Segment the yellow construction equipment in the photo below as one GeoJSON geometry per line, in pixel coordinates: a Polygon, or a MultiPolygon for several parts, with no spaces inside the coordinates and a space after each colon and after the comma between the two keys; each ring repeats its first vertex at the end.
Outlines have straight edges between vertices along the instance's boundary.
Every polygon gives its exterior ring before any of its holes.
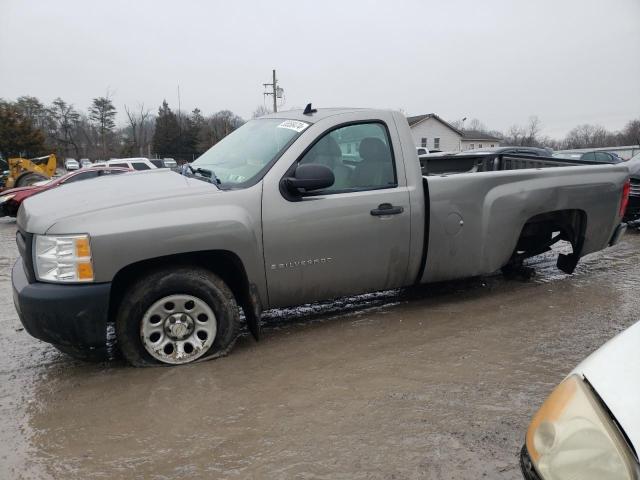
{"type": "Polygon", "coordinates": [[[5,181],[4,188],[9,188],[27,186],[39,181],[46,180],[52,177],[55,173],[57,165],[57,160],[55,154],[31,159],[19,158],[8,158],[9,174],[5,181]]]}

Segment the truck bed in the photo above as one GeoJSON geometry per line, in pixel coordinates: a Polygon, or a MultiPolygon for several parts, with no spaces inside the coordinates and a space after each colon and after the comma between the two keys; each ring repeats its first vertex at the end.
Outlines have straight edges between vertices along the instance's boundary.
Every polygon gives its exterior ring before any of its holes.
{"type": "Polygon", "coordinates": [[[427,176],[449,174],[483,172],[540,168],[563,167],[581,165],[594,165],[596,162],[586,162],[530,155],[502,154],[476,154],[471,153],[463,155],[421,156],[419,159],[423,175],[427,176]]]}
{"type": "Polygon", "coordinates": [[[507,265],[523,249],[534,253],[539,248],[545,251],[545,244],[556,230],[562,231],[562,241],[572,237],[576,243],[577,258],[606,247],[620,222],[619,212],[622,186],[629,175],[625,166],[605,164],[597,165],[530,156],[510,155],[466,155],[433,157],[426,163],[428,173],[423,175],[428,215],[428,242],[426,262],[422,269],[421,282],[441,281],[489,273],[507,265]],[[528,242],[521,239],[529,234],[528,242]]]}

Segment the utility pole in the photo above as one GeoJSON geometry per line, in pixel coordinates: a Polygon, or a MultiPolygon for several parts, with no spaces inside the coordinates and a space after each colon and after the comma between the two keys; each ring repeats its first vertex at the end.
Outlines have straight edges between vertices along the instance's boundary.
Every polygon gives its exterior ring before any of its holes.
{"type": "Polygon", "coordinates": [[[270,92],[265,91],[264,94],[266,96],[273,95],[273,111],[277,113],[277,98],[282,96],[282,89],[277,86],[276,72],[275,68],[272,72],[272,83],[265,83],[262,85],[266,88],[267,87],[272,87],[270,92]]]}

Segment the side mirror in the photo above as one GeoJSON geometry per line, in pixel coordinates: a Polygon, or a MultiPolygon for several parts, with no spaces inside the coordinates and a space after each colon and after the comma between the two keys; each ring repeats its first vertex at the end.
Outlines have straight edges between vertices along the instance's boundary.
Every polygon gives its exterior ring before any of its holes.
{"type": "Polygon", "coordinates": [[[333,185],[335,180],[334,174],[327,166],[318,164],[303,164],[297,166],[292,176],[284,178],[283,181],[287,190],[296,195],[304,195],[305,192],[327,188],[333,185]]]}

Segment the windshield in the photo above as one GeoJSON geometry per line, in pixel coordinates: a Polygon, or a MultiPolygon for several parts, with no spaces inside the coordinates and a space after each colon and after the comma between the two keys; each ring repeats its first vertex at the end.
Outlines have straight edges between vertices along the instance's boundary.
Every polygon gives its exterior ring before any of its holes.
{"type": "Polygon", "coordinates": [[[248,186],[269,168],[271,164],[310,124],[302,121],[277,119],[259,119],[250,121],[227,136],[212,147],[191,164],[194,169],[201,168],[213,171],[220,181],[223,187],[235,187],[248,186]]]}

